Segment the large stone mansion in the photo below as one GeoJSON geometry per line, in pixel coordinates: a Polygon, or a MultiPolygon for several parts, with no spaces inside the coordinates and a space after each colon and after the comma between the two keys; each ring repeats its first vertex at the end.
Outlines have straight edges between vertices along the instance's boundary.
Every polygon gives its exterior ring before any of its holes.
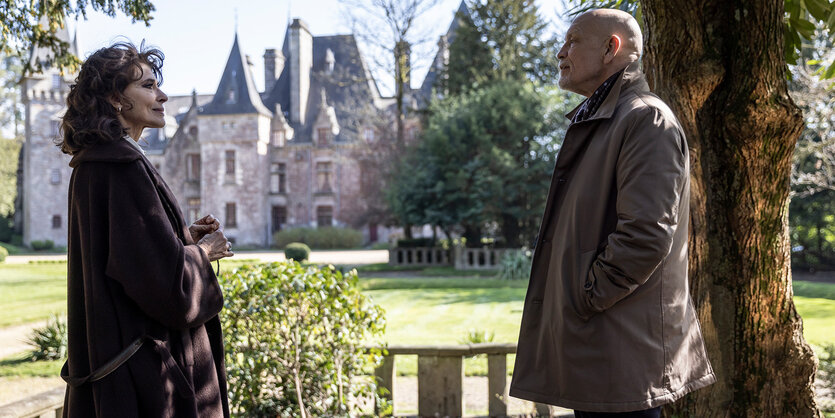
{"type": "MultiPolygon", "coordinates": [[[[313,36],[304,22],[296,18],[287,27],[281,50],[268,49],[263,53],[265,89],[262,93],[254,87],[250,56],[246,55],[236,34],[216,92],[212,95],[171,96],[165,106],[167,122],[164,129],[147,129],[140,144],[174,192],[188,222],[212,212],[224,224],[226,235],[240,245],[271,246],[274,232],[292,226],[351,226],[362,230],[367,242],[386,240],[391,230],[380,221],[363,216],[369,191],[363,190],[364,164],[355,151],[361,147],[374,147],[376,141],[392,140],[378,126],[395,104],[392,97],[382,97],[353,35],[313,36]]],[[[70,174],[69,159],[53,144],[73,75],[63,76],[49,67],[41,73],[24,76],[21,88],[26,111],[22,190],[23,240],[26,245],[35,240],[52,240],[57,246],[67,245],[67,193],[70,174]]],[[[446,35],[441,37],[435,60],[420,88],[406,92],[410,104],[425,103],[432,93],[435,78],[448,59],[448,43],[453,38],[458,19],[454,19],[446,35]]],[[[35,47],[30,60],[42,59],[47,52],[35,47]]],[[[418,120],[410,120],[407,128],[413,136],[418,120]]],[[[71,40],[65,28],[57,35],[67,41],[71,40]]],[[[73,39],[72,52],[79,52],[73,39]]],[[[463,1],[459,10],[466,12],[463,1]]]]}

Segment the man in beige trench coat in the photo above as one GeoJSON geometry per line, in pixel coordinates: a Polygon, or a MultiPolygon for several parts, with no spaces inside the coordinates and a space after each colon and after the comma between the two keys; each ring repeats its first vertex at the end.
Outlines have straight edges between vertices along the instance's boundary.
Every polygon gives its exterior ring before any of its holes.
{"type": "Polygon", "coordinates": [[[566,116],[572,120],[557,160],[533,260],[532,272],[526,297],[510,396],[575,409],[576,417],[612,416],[659,417],[661,405],[673,402],[688,393],[714,383],[715,377],[709,362],[688,288],[687,266],[689,207],[689,156],[685,136],[673,112],[650,91],[638,64],[642,50],[641,28],[631,15],[616,10],[600,9],[582,14],[571,24],[560,52],[560,87],[589,98],[566,116]]]}

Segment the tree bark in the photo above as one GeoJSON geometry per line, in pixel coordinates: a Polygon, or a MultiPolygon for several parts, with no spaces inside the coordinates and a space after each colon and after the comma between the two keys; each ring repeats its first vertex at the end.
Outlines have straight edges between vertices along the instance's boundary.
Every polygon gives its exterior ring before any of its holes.
{"type": "Polygon", "coordinates": [[[692,294],[699,315],[710,358],[718,378],[717,384],[696,392],[664,411],[666,416],[743,416],[752,417],[774,416],[819,417],[812,390],[815,368],[814,355],[802,336],[802,322],[795,309],[792,296],[787,214],[792,152],[803,125],[800,111],[788,96],[783,48],[783,1],[709,0],[642,0],[646,30],[644,66],[651,88],[671,107],[681,121],[689,142],[692,170],[691,179],[690,272],[692,294]]]}

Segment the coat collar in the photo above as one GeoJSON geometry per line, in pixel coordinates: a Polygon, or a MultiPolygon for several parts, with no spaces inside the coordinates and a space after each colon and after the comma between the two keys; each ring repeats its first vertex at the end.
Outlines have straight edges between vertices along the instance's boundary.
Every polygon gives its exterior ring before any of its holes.
{"type": "MultiPolygon", "coordinates": [[[[628,65],[620,78],[614,85],[606,98],[595,113],[585,121],[611,118],[614,113],[618,100],[622,92],[626,92],[630,90],[637,89],[641,91],[650,91],[644,75],[640,68],[640,62],[636,61],[628,65]]],[[[588,98],[570,112],[564,116],[572,121],[575,115],[588,98]]]]}
{"type": "Polygon", "coordinates": [[[69,164],[73,169],[83,162],[105,162],[128,163],[144,157],[138,148],[133,146],[122,138],[116,138],[114,139],[109,139],[83,149],[74,155],[69,164]]]}

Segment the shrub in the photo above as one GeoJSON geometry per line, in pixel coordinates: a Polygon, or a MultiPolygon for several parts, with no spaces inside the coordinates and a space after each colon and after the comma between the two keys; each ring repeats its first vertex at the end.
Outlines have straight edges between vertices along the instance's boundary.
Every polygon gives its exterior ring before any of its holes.
{"type": "Polygon", "coordinates": [[[5,247],[0,246],[0,262],[4,262],[6,258],[9,254],[5,247]]]}
{"type": "Polygon", "coordinates": [[[495,333],[491,331],[489,333],[485,330],[477,330],[470,330],[465,338],[460,341],[463,344],[476,344],[493,342],[495,337],[495,333]]]}
{"type": "Polygon", "coordinates": [[[301,262],[308,259],[311,250],[308,246],[302,243],[295,242],[287,244],[284,251],[286,259],[301,262]]]}
{"type": "Polygon", "coordinates": [[[532,263],[530,250],[523,249],[518,251],[509,251],[505,252],[500,261],[500,265],[498,277],[505,280],[524,280],[530,278],[531,264],[532,263]]]}
{"type": "Polygon", "coordinates": [[[30,245],[33,250],[38,251],[45,250],[49,250],[54,248],[54,242],[51,240],[46,240],[42,241],[38,240],[30,241],[30,245]]]}
{"type": "Polygon", "coordinates": [[[233,415],[298,417],[304,407],[307,416],[359,416],[358,406],[351,400],[376,396],[376,386],[371,379],[358,379],[364,369],[370,369],[382,359],[379,353],[367,354],[363,347],[363,342],[382,336],[385,325],[383,311],[360,292],[356,270],[344,275],[329,266],[321,269],[312,266],[304,267],[295,262],[286,262],[245,266],[221,277],[225,298],[223,329],[226,339],[226,354],[230,393],[230,405],[233,415]]]}
{"type": "Polygon", "coordinates": [[[34,361],[43,360],[60,360],[66,358],[67,352],[67,325],[65,320],[55,315],[44,327],[34,329],[26,343],[34,347],[29,358],[34,361]]]}
{"type": "Polygon", "coordinates": [[[399,239],[397,242],[397,248],[410,248],[433,247],[435,244],[433,238],[413,238],[411,239],[399,239]]]}
{"type": "Polygon", "coordinates": [[[304,243],[313,248],[322,249],[335,249],[356,248],[361,246],[363,241],[363,237],[361,232],[350,228],[326,227],[318,228],[310,228],[303,227],[288,229],[276,232],[274,236],[275,245],[279,248],[283,248],[288,244],[294,242],[299,242],[304,243]]]}

